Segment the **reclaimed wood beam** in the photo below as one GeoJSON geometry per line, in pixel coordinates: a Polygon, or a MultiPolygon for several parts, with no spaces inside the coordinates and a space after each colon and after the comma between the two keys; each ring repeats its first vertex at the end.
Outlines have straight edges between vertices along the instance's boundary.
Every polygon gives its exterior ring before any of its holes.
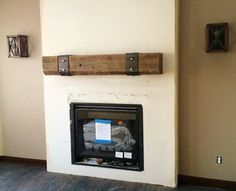
{"type": "Polygon", "coordinates": [[[98,55],[79,55],[57,56],[47,56],[43,57],[43,71],[45,75],[107,75],[126,74],[130,75],[145,74],[162,74],[163,72],[162,53],[136,53],[137,57],[133,60],[132,54],[120,54],[98,55]],[[133,62],[137,61],[137,68],[133,67],[133,62]],[[138,69],[135,74],[135,70],[138,69]]]}

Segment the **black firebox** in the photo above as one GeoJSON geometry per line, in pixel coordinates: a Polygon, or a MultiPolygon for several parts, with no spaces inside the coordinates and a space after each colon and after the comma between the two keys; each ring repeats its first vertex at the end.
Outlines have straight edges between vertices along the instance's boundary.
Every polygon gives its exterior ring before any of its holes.
{"type": "Polygon", "coordinates": [[[72,164],[81,165],[86,165],[104,167],[123,169],[130,170],[141,171],[144,169],[143,152],[143,112],[142,105],[138,104],[119,104],[85,103],[71,103],[70,106],[71,132],[71,142],[72,164]]]}

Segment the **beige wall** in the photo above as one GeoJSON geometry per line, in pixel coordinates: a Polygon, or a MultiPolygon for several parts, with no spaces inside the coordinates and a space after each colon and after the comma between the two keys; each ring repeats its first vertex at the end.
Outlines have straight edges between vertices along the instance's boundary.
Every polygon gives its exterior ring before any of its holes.
{"type": "Polygon", "coordinates": [[[45,142],[44,123],[43,100],[43,76],[41,66],[41,46],[40,23],[39,4],[38,0],[0,0],[0,21],[1,25],[0,36],[0,71],[1,103],[2,123],[4,142],[4,155],[29,158],[41,159],[45,159],[45,142]],[[8,51],[6,35],[25,34],[29,36],[29,40],[31,55],[29,58],[8,58],[8,51]]]}
{"type": "Polygon", "coordinates": [[[1,115],[1,111],[0,114],[0,156],[4,155],[3,154],[3,141],[2,132],[2,128],[1,115]]]}
{"type": "Polygon", "coordinates": [[[154,75],[128,76],[124,75],[90,76],[74,76],[70,77],[54,76],[45,76],[44,78],[47,151],[47,166],[49,171],[83,175],[139,182],[144,182],[172,186],[176,186],[176,131],[175,120],[176,74],[175,23],[175,0],[121,0],[117,1],[103,0],[96,1],[92,0],[73,0],[69,1],[53,0],[41,0],[41,13],[43,48],[43,55],[78,54],[97,54],[139,52],[164,52],[164,75],[154,75]],[[71,101],[85,102],[116,103],[134,103],[143,105],[144,119],[144,171],[138,172],[78,165],[71,165],[69,105],[71,101]]]}
{"type": "Polygon", "coordinates": [[[180,174],[235,181],[236,179],[236,98],[236,16],[235,12],[236,0],[181,0],[180,15],[180,137],[180,174]],[[226,53],[206,53],[204,50],[204,38],[205,25],[208,23],[218,23],[221,22],[228,22],[230,29],[229,35],[230,39],[230,51],[226,53]],[[223,156],[223,165],[217,165],[216,161],[217,154],[223,156]]]}

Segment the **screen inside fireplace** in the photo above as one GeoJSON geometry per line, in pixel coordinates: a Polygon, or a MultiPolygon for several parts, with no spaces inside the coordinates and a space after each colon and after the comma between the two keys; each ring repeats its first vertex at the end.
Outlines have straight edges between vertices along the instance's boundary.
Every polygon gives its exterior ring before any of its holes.
{"type": "Polygon", "coordinates": [[[143,170],[143,140],[142,109],[142,105],[134,104],[108,104],[78,103],[70,103],[71,125],[71,138],[72,160],[72,164],[85,165],[89,165],[134,170],[143,170]]]}

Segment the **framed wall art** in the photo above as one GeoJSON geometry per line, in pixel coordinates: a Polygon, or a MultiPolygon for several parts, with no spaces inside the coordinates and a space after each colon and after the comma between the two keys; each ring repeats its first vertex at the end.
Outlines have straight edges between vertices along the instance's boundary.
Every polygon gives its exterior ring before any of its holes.
{"type": "Polygon", "coordinates": [[[28,40],[26,35],[15,35],[10,36],[7,36],[8,44],[8,57],[12,58],[17,57],[29,57],[28,50],[28,40]]]}
{"type": "Polygon", "coordinates": [[[228,51],[229,39],[229,30],[228,23],[215,23],[211,24],[208,24],[206,25],[205,38],[206,43],[205,44],[206,52],[224,52],[228,51]]]}

